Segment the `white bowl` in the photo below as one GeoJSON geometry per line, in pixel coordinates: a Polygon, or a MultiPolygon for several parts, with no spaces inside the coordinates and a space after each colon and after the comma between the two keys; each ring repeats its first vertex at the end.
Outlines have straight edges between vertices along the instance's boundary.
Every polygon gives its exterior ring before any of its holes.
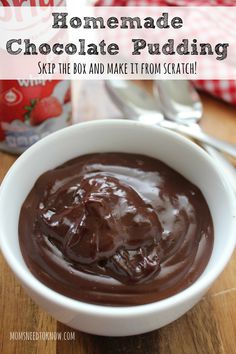
{"type": "Polygon", "coordinates": [[[35,144],[22,155],[18,159],[9,171],[2,184],[0,192],[0,235],[2,251],[7,262],[30,296],[44,309],[54,317],[67,325],[85,332],[101,335],[116,336],[134,335],[150,331],[161,327],[177,319],[198,302],[225,267],[234,249],[236,241],[236,203],[231,189],[212,159],[200,148],[185,138],[164,129],[135,122],[122,120],[105,120],[78,124],[54,133],[35,144]],[[38,177],[44,172],[80,155],[95,152],[124,152],[144,154],[161,160],[173,168],[199,187],[206,199],[213,217],[215,236],[212,256],[205,270],[195,283],[183,291],[171,297],[151,304],[129,307],[120,307],[102,306],[85,303],[66,297],[48,288],[33,276],[28,269],[21,254],[18,238],[18,223],[21,206],[38,177]]]}

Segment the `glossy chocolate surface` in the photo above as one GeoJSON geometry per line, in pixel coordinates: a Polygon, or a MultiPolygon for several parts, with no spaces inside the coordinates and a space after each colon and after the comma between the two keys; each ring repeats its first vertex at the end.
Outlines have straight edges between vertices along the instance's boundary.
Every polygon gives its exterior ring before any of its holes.
{"type": "Polygon", "coordinates": [[[86,302],[105,305],[124,306],[149,303],[171,296],[189,286],[200,276],[207,264],[211,254],[213,245],[213,225],[209,209],[205,200],[198,188],[189,182],[182,176],[158,160],[140,155],[117,153],[104,153],[81,156],[43,174],[38,180],[22,206],[19,225],[19,234],[21,251],[28,267],[37,278],[49,287],[67,296],[86,302]]]}

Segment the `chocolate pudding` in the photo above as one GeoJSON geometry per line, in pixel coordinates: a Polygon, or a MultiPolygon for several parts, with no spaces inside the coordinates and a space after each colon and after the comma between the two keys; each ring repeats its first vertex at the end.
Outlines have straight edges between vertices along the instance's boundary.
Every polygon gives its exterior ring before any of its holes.
{"type": "Polygon", "coordinates": [[[21,250],[25,261],[33,275],[50,288],[66,296],[86,302],[103,305],[124,306],[145,304],[169,297],[188,287],[201,275],[209,260],[213,246],[213,223],[208,206],[200,190],[178,173],[157,159],[140,155],[121,153],[102,153],[81,156],[41,175],[27,197],[21,209],[19,224],[19,237],[21,250]]]}

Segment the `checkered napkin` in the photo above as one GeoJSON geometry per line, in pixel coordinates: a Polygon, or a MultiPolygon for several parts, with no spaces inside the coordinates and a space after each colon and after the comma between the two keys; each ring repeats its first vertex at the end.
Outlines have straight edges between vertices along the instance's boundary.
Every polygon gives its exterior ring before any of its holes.
{"type": "MultiPolygon", "coordinates": [[[[235,0],[178,0],[97,0],[96,5],[99,6],[236,6],[235,0]]],[[[199,80],[193,81],[194,85],[198,88],[211,94],[214,96],[232,104],[236,104],[236,80],[230,80],[199,80]]]]}

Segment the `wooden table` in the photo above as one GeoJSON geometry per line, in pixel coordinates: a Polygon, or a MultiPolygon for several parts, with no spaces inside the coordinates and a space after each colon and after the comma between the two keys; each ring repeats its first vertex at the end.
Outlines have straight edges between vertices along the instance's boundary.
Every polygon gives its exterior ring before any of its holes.
{"type": "MultiPolygon", "coordinates": [[[[2,258],[0,259],[1,275],[1,325],[0,352],[4,354],[76,354],[114,354],[118,353],[127,354],[163,354],[236,354],[236,256],[235,253],[229,264],[223,273],[200,303],[179,320],[157,331],[133,337],[113,338],[94,336],[74,331],[75,340],[49,341],[34,341],[10,340],[10,332],[14,331],[45,332],[69,332],[73,330],[55,320],[37,306],[25,293],[2,258]]],[[[213,135],[236,144],[236,109],[205,95],[202,95],[205,113],[202,122],[202,127],[213,135]]],[[[4,153],[0,153],[0,181],[15,160],[15,157],[4,153]]]]}

